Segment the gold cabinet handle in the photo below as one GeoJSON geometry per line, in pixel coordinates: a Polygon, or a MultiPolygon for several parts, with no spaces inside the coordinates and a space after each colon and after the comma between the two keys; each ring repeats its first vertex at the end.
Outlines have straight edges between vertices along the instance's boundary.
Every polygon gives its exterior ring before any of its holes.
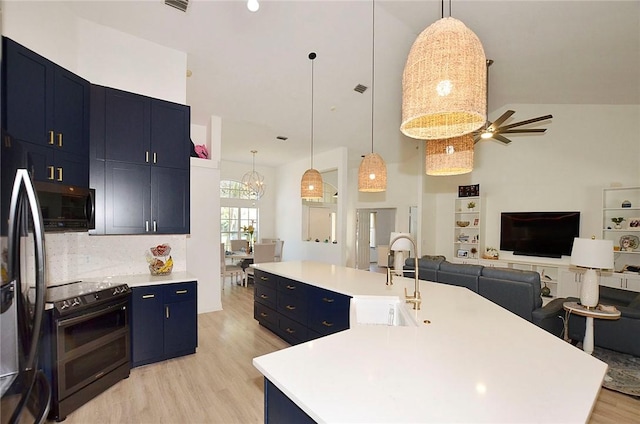
{"type": "Polygon", "coordinates": [[[57,136],[58,140],[58,147],[63,147],[63,135],[62,133],[58,133],[58,138],[57,136]]]}
{"type": "Polygon", "coordinates": [[[155,298],[155,295],[153,294],[146,294],[148,295],[144,295],[143,294],[142,299],[146,299],[155,298]]]}
{"type": "Polygon", "coordinates": [[[296,331],[289,328],[288,327],[285,331],[290,334],[294,334],[295,332],[296,331]]]}
{"type": "Polygon", "coordinates": [[[296,307],[291,305],[287,305],[284,307],[288,310],[295,310],[296,308],[296,307]]]}
{"type": "Polygon", "coordinates": [[[290,290],[295,290],[296,288],[296,286],[287,285],[286,288],[290,290]]]}
{"type": "Polygon", "coordinates": [[[58,177],[57,181],[62,182],[63,180],[63,169],[64,168],[60,167],[58,168],[57,169],[58,173],[58,177]]]}
{"type": "Polygon", "coordinates": [[[323,325],[327,327],[331,327],[335,324],[331,323],[327,322],[328,321],[322,321],[322,325],[323,325]]]}
{"type": "Polygon", "coordinates": [[[185,289],[186,290],[176,290],[176,294],[185,294],[189,291],[185,289]]]}
{"type": "Polygon", "coordinates": [[[55,135],[54,136],[54,131],[49,131],[49,143],[50,145],[54,145],[55,143],[54,139],[55,135]]]}
{"type": "Polygon", "coordinates": [[[47,166],[48,171],[49,169],[49,174],[48,179],[50,180],[54,180],[55,176],[54,177],[55,171],[53,166],[47,166]]]}
{"type": "Polygon", "coordinates": [[[170,318],[169,307],[170,306],[166,306],[165,308],[166,318],[168,319],[170,318]]]}
{"type": "Polygon", "coordinates": [[[145,154],[145,162],[148,163],[149,163],[149,151],[146,151],[145,154]]]}
{"type": "Polygon", "coordinates": [[[262,276],[260,277],[261,281],[268,281],[268,277],[267,277],[262,276]]]}
{"type": "Polygon", "coordinates": [[[263,312],[261,312],[260,315],[262,317],[266,317],[269,315],[263,312]]]}
{"type": "Polygon", "coordinates": [[[268,295],[262,294],[259,296],[263,299],[267,299],[270,297],[266,296],[268,295]]]}
{"type": "Polygon", "coordinates": [[[153,154],[153,163],[156,164],[157,162],[157,154],[155,151],[153,154]]]}
{"type": "Polygon", "coordinates": [[[333,303],[334,301],[334,299],[330,299],[330,298],[323,297],[323,301],[329,303],[333,303]]]}

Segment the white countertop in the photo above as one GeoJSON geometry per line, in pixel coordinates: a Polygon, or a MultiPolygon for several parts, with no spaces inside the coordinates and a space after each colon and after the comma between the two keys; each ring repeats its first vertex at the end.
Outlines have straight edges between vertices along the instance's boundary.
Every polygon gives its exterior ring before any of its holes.
{"type": "MultiPolygon", "coordinates": [[[[419,327],[394,327],[374,325],[355,325],[349,330],[255,358],[253,362],[257,369],[317,422],[510,422],[586,422],[599,392],[607,365],[556,337],[465,288],[421,281],[422,310],[410,312],[419,327]],[[422,324],[427,318],[431,324],[422,324]]],[[[415,282],[407,278],[394,278],[394,286],[385,286],[386,276],[382,274],[311,262],[282,262],[255,265],[259,269],[296,280],[353,296],[374,295],[401,296],[405,285],[411,293],[415,282]]]]}
{"type": "Polygon", "coordinates": [[[119,275],[95,279],[90,279],[103,282],[110,282],[125,283],[130,287],[145,286],[176,283],[182,282],[197,281],[197,278],[185,271],[180,272],[173,272],[168,275],[158,276],[154,276],[149,273],[147,274],[119,275]]]}

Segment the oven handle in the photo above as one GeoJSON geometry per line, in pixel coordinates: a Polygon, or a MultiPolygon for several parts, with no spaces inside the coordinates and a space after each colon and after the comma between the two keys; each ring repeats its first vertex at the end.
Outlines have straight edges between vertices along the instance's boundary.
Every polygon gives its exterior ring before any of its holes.
{"type": "Polygon", "coordinates": [[[117,308],[126,309],[126,305],[127,301],[123,301],[113,305],[108,306],[97,311],[81,315],[76,317],[63,319],[59,319],[57,322],[57,327],[62,327],[66,326],[73,325],[79,322],[85,321],[109,312],[117,308]]]}

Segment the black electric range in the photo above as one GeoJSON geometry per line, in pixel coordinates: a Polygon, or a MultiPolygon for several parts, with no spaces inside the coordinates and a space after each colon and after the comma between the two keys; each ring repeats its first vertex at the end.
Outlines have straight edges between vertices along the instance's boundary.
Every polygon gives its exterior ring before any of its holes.
{"type": "Polygon", "coordinates": [[[58,316],[66,315],[83,311],[87,309],[120,299],[130,295],[131,291],[127,284],[122,283],[110,282],[75,281],[58,285],[48,286],[46,290],[45,299],[48,306],[53,308],[58,316]]]}

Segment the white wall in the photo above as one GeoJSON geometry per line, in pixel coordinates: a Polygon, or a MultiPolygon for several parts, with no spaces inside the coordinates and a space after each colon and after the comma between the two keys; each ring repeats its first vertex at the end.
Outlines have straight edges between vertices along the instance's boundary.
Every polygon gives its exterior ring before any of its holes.
{"type": "MultiPolygon", "coordinates": [[[[424,232],[436,235],[435,243],[427,253],[438,253],[453,258],[453,208],[458,186],[479,183],[485,206],[485,246],[499,247],[500,215],[501,211],[550,211],[573,210],[581,211],[581,237],[601,236],[600,220],[602,188],[614,183],[636,186],[640,184],[640,106],[582,105],[509,105],[508,109],[516,110],[516,121],[551,113],[553,117],[544,135],[510,137],[512,143],[508,145],[489,140],[476,144],[474,172],[466,175],[451,177],[437,177],[425,176],[425,194],[433,200],[423,204],[435,218],[424,232]]],[[[503,109],[492,114],[492,118],[499,116],[503,109]]]]}

